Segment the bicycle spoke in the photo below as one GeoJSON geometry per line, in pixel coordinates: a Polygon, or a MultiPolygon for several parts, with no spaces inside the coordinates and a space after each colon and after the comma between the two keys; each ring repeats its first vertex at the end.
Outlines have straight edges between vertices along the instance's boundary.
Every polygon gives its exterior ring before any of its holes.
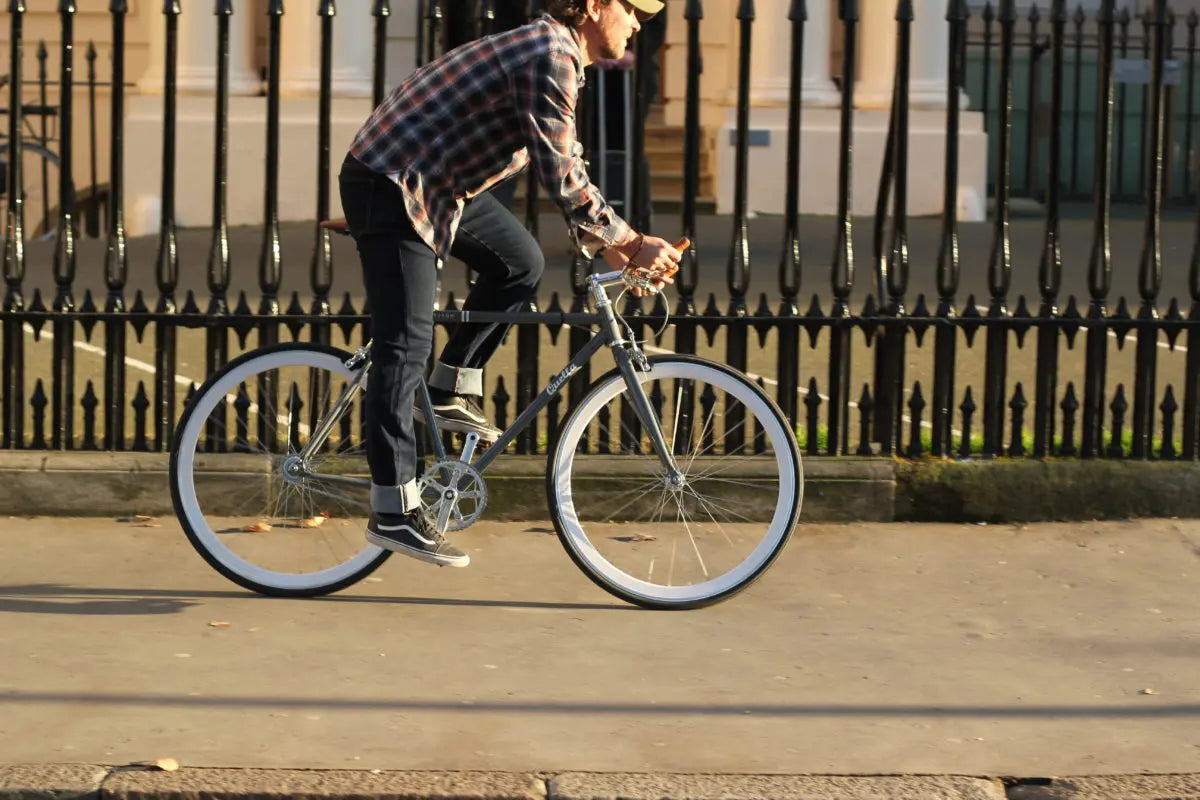
{"type": "MultiPolygon", "coordinates": [[[[652,492],[660,485],[661,481],[647,481],[628,489],[612,490],[603,490],[593,489],[589,490],[589,495],[595,499],[603,498],[606,506],[632,495],[634,501],[652,492]]],[[[628,503],[621,507],[626,507],[628,503]]]]}
{"type": "Polygon", "coordinates": [[[671,498],[672,492],[664,491],[661,497],[657,508],[652,516],[652,522],[660,522],[668,504],[671,498]]]}
{"type": "MultiPolygon", "coordinates": [[[[671,542],[671,552],[668,570],[667,582],[667,586],[673,586],[674,567],[676,562],[677,544],[677,537],[672,535],[671,542]]],[[[682,506],[681,495],[676,492],[675,497],[677,510],[676,521],[683,520],[686,526],[686,518],[682,506]]]]}
{"type": "MultiPolygon", "coordinates": [[[[725,486],[740,486],[752,489],[764,489],[763,482],[745,481],[721,480],[716,480],[712,483],[720,483],[725,486]]],[[[739,505],[750,506],[754,506],[759,505],[753,500],[734,500],[731,498],[727,498],[728,503],[735,503],[739,505]]],[[[710,481],[702,481],[692,480],[690,485],[694,486],[709,482],[710,481]]]]}
{"type": "MultiPolygon", "coordinates": [[[[340,493],[334,490],[321,488],[325,485],[319,481],[306,480],[303,485],[314,494],[329,498],[339,503],[339,507],[343,512],[350,512],[353,506],[358,506],[357,510],[364,511],[368,510],[367,506],[369,502],[360,497],[356,498],[346,493],[340,493]]],[[[325,512],[330,509],[320,509],[325,512]]],[[[344,513],[348,517],[352,514],[344,513]]]]}
{"type": "MultiPolygon", "coordinates": [[[[262,486],[255,484],[248,484],[244,485],[239,485],[236,490],[225,492],[225,504],[228,509],[239,510],[250,506],[249,500],[257,496],[262,494],[262,486]]],[[[254,504],[254,508],[261,509],[262,505],[261,501],[254,504]]]]}
{"type": "Polygon", "coordinates": [[[676,381],[676,387],[677,389],[674,410],[670,448],[671,453],[675,453],[679,422],[681,417],[680,411],[682,403],[683,387],[681,381],[676,381]]]}
{"type": "MultiPolygon", "coordinates": [[[[272,413],[268,408],[266,417],[284,425],[285,429],[289,429],[289,419],[286,414],[279,412],[272,413]]],[[[259,417],[260,407],[257,402],[251,401],[246,408],[247,419],[259,417]]],[[[235,405],[238,396],[234,393],[226,393],[224,400],[229,410],[236,412],[235,405]]],[[[306,437],[310,434],[310,427],[302,422],[297,425],[300,434],[306,437]]],[[[245,388],[244,382],[240,387],[245,388]]]]}
{"type": "MultiPolygon", "coordinates": [[[[699,440],[702,444],[706,435],[715,432],[715,426],[710,428],[715,418],[716,404],[710,409],[708,417],[705,421],[699,435],[699,440]]],[[[708,450],[710,448],[705,448],[692,454],[684,471],[686,474],[690,474],[691,467],[697,457],[708,450]]],[[[715,446],[716,438],[714,434],[711,447],[715,446]]]]}
{"type": "Polygon", "coordinates": [[[706,473],[704,474],[692,476],[689,480],[693,483],[709,483],[733,486],[756,487],[763,487],[763,482],[768,476],[756,480],[749,478],[737,478],[731,477],[727,478],[713,477],[714,473],[706,473]]]}
{"type": "Polygon", "coordinates": [[[297,492],[293,484],[284,484],[278,494],[272,509],[272,518],[277,521],[285,519],[289,516],[287,512],[291,507],[297,492]]]}
{"type": "Polygon", "coordinates": [[[651,484],[649,488],[637,495],[621,506],[610,512],[603,521],[609,522],[614,520],[618,514],[654,491],[654,486],[651,484]]]}
{"type": "Polygon", "coordinates": [[[701,554],[690,524],[688,524],[688,516],[681,499],[680,506],[680,510],[683,517],[684,525],[702,571],[706,578],[709,577],[709,572],[701,554]]]}
{"type": "Polygon", "coordinates": [[[735,546],[733,540],[730,538],[712,512],[712,506],[701,496],[689,487],[692,494],[701,505],[701,506],[709,509],[709,516],[713,523],[724,538],[731,547],[735,546]]]}
{"type": "MultiPolygon", "coordinates": [[[[731,501],[725,497],[719,500],[711,497],[708,497],[701,500],[710,507],[724,512],[726,520],[733,521],[735,517],[742,522],[749,523],[755,522],[755,518],[738,513],[733,510],[733,506],[741,506],[750,509],[755,509],[761,506],[754,503],[735,501],[731,501]]],[[[696,497],[700,500],[701,496],[697,493],[696,497]]]]}
{"type": "Polygon", "coordinates": [[[692,480],[697,480],[708,479],[712,476],[727,472],[738,468],[743,465],[739,462],[724,458],[722,466],[714,466],[711,470],[696,473],[691,476],[692,480]]]}
{"type": "MultiPolygon", "coordinates": [[[[718,440],[715,436],[715,426],[713,432],[714,434],[712,443],[695,452],[689,461],[687,472],[690,474],[690,468],[695,459],[711,451],[715,452],[715,448],[718,440]]],[[[743,421],[726,431],[726,436],[739,430],[747,424],[743,421]]],[[[703,441],[703,433],[709,432],[706,427],[706,431],[702,431],[701,441],[703,441]]]]}

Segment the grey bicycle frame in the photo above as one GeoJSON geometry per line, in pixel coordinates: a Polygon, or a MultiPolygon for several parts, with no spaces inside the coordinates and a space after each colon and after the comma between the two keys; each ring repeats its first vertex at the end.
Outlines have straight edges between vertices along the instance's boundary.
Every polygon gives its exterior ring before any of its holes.
{"type": "MultiPolygon", "coordinates": [[[[647,431],[652,445],[669,478],[677,478],[679,470],[636,372],[641,356],[636,343],[625,340],[605,287],[622,281],[621,272],[594,273],[588,277],[588,285],[597,307],[597,315],[583,315],[599,323],[600,328],[584,346],[574,354],[567,366],[557,374],[489,448],[472,465],[480,474],[490,465],[566,384],[569,378],[583,366],[604,345],[610,346],[619,371],[625,381],[637,417],[647,431]]],[[[301,462],[306,464],[310,456],[320,451],[335,426],[365,383],[370,366],[368,344],[355,353],[345,364],[350,369],[363,367],[342,393],[329,413],[321,422],[299,455],[301,462]]],[[[461,321],[494,322],[512,322],[511,315],[500,312],[478,312],[462,311],[461,321]]],[[[435,418],[427,385],[421,380],[418,395],[426,420],[433,422],[435,418]]],[[[438,461],[446,460],[446,454],[434,422],[431,426],[431,438],[438,461]]],[[[333,482],[361,484],[369,483],[363,479],[323,474],[310,476],[333,482]]]]}

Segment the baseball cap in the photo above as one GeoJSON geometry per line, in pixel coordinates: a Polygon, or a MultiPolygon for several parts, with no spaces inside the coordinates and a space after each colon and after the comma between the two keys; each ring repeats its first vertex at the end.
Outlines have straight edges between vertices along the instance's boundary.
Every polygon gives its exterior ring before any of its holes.
{"type": "Polygon", "coordinates": [[[643,13],[645,17],[653,16],[664,8],[664,4],[663,0],[625,0],[633,7],[643,13]]]}

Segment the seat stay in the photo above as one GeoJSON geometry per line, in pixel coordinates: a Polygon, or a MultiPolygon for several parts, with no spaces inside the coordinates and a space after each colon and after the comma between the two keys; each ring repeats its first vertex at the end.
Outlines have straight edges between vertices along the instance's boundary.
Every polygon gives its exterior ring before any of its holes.
{"type": "Polygon", "coordinates": [[[298,455],[303,464],[307,464],[312,455],[320,451],[337,424],[348,410],[355,396],[363,389],[369,369],[369,365],[363,367],[340,395],[329,413],[322,417],[316,429],[298,455]]]}

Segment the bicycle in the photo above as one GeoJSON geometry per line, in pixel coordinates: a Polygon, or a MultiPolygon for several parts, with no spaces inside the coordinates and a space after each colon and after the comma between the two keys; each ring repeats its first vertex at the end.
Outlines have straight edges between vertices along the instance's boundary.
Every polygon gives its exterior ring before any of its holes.
{"type": "MultiPolygon", "coordinates": [[[[559,539],[574,563],[600,587],[623,600],[648,608],[695,608],[721,601],[746,588],[775,561],[795,526],[803,498],[803,470],[793,429],[775,403],[746,375],[722,364],[687,355],[646,356],[616,310],[606,288],[627,281],[621,272],[595,273],[587,279],[596,314],[561,314],[563,324],[587,324],[598,329],[490,447],[480,451],[477,434],[468,434],[458,457],[447,456],[424,382],[417,391],[433,450],[419,483],[426,512],[442,533],[464,529],[479,519],[488,501],[484,472],[589,359],[607,345],[617,366],[596,380],[565,418],[547,450],[546,485],[550,516],[559,539]]],[[[170,474],[174,506],[189,541],[211,566],[238,585],[271,596],[317,596],[351,586],[378,568],[391,554],[365,541],[370,479],[357,426],[361,421],[359,398],[370,372],[370,342],[352,353],[322,344],[282,343],[245,354],[206,380],[180,419],[171,455],[170,474]]],[[[511,313],[462,311],[462,320],[515,322],[511,313]]]]}
{"type": "MultiPolygon", "coordinates": [[[[50,119],[57,122],[59,108],[44,103],[22,103],[21,111],[23,127],[20,148],[22,168],[22,196],[26,215],[38,211],[37,221],[26,229],[27,241],[43,241],[53,239],[57,233],[56,209],[60,163],[59,157],[50,147],[57,139],[49,123],[50,119]],[[42,118],[41,131],[34,127],[32,117],[42,118]]],[[[0,218],[7,218],[9,202],[9,173],[13,159],[7,121],[0,125],[0,218]]],[[[9,75],[0,75],[0,90],[9,83],[9,75]]],[[[0,117],[7,117],[11,109],[0,107],[0,117]]],[[[6,234],[0,230],[0,238],[6,234]]]]}

